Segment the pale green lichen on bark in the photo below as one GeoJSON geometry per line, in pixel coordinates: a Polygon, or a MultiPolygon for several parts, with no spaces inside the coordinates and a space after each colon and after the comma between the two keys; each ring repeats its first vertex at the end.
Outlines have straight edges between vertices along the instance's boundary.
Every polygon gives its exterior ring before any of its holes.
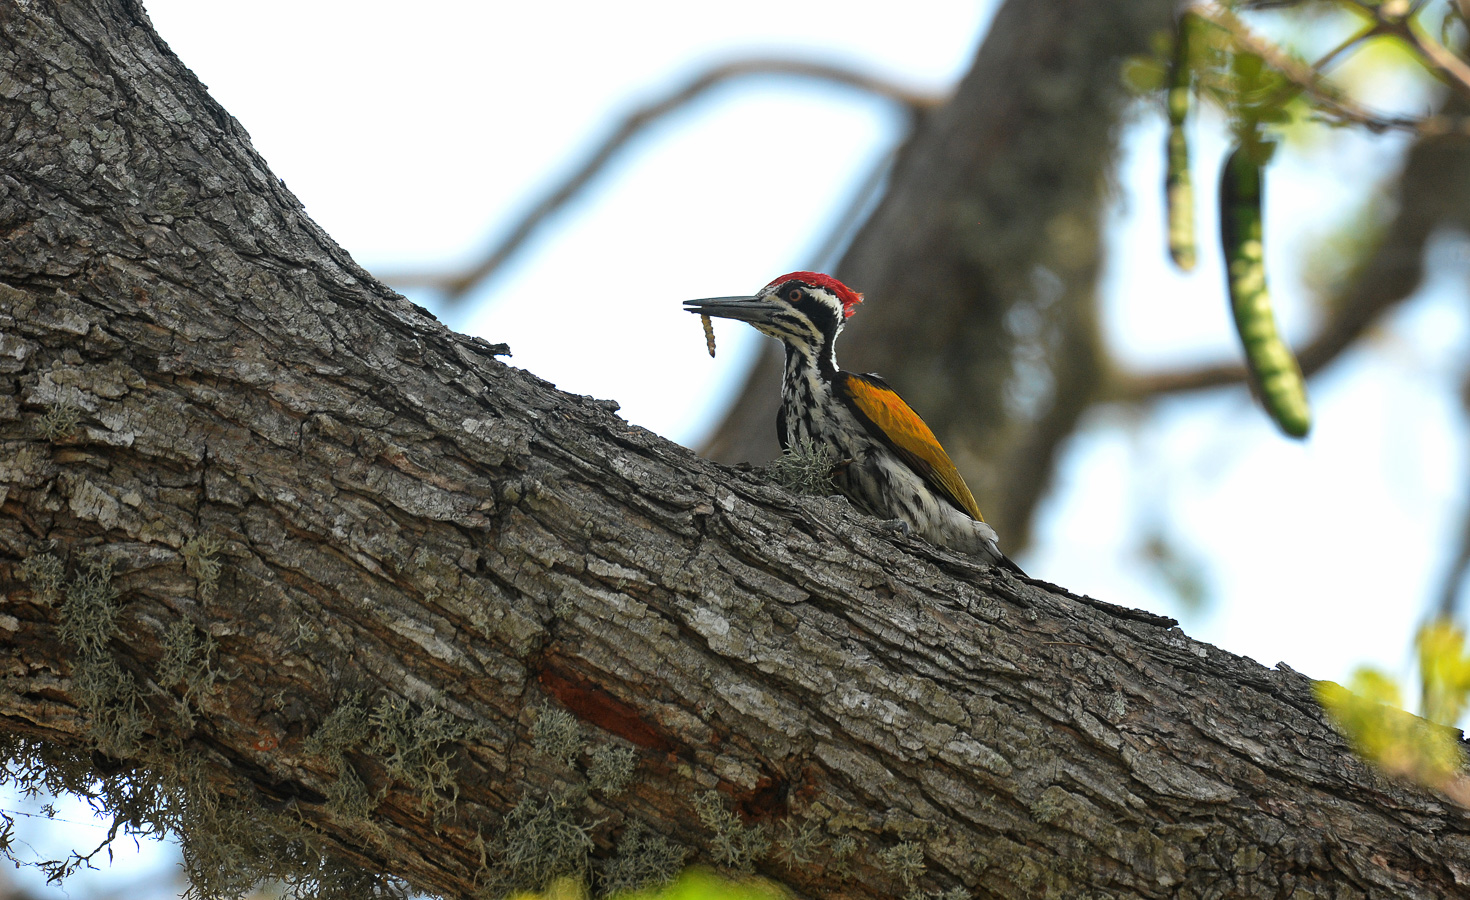
{"type": "MultiPolygon", "coordinates": [[[[104,637],[115,633],[116,617],[97,612],[116,600],[108,564],[91,561],[66,585],[67,603],[74,605],[66,629],[79,648],[75,692],[93,714],[89,733],[98,750],[132,764],[124,775],[102,777],[100,793],[92,784],[98,778],[91,756],[75,756],[34,743],[8,747],[6,778],[21,787],[40,786],[52,793],[67,791],[95,798],[94,805],[134,834],[174,834],[180,839],[192,897],[235,898],[265,880],[280,882],[287,897],[353,898],[407,896],[406,885],[396,879],[332,859],[319,836],[296,818],[273,813],[251,801],[222,797],[208,780],[204,759],[151,718],[133,678],[102,652],[104,637]],[[143,740],[149,729],[162,734],[153,740],[143,740]]],[[[158,676],[162,684],[184,683],[191,692],[207,691],[215,676],[209,665],[210,642],[186,624],[173,626],[163,639],[165,654],[158,676]]],[[[49,877],[59,881],[86,865],[107,843],[94,851],[40,864],[49,877]]],[[[338,718],[337,745],[350,730],[350,714],[338,718]]]]}
{"type": "Polygon", "coordinates": [[[63,602],[60,608],[59,637],[79,650],[84,658],[96,657],[102,653],[116,632],[116,622],[119,611],[114,603],[120,592],[112,585],[112,563],[103,559],[91,559],[82,563],[77,571],[65,585],[63,602]]]}
{"type": "Polygon", "coordinates": [[[765,473],[769,479],[796,493],[813,496],[827,496],[836,492],[832,479],[834,470],[840,462],[837,453],[832,448],[807,441],[798,441],[786,449],[766,467],[765,473]]]}
{"type": "Polygon", "coordinates": [[[213,598],[218,586],[222,565],[215,557],[223,547],[223,542],[213,535],[203,534],[194,537],[185,543],[180,552],[184,559],[186,572],[198,582],[199,599],[206,602],[213,598]]]}
{"type": "Polygon", "coordinates": [[[323,838],[295,817],[273,812],[253,802],[221,797],[208,786],[202,759],[195,755],[194,770],[181,779],[184,816],[174,828],[184,846],[185,867],[190,879],[189,893],[203,900],[238,897],[265,882],[280,882],[287,898],[348,899],[365,897],[400,898],[408,896],[408,886],[402,880],[343,862],[326,851],[323,838]]]}
{"type": "Polygon", "coordinates": [[[76,651],[72,661],[71,686],[79,706],[87,718],[87,735],[99,751],[113,758],[126,759],[139,754],[142,737],[150,722],[140,690],[133,675],[120,666],[107,648],[118,632],[117,620],[121,609],[116,603],[119,593],[112,580],[112,562],[99,558],[92,558],[82,562],[71,577],[63,582],[60,591],[63,597],[59,610],[58,637],[76,651]]]}
{"type": "MultiPolygon", "coordinates": [[[[612,843],[613,855],[597,866],[590,857],[595,845],[592,835],[605,821],[593,813],[592,789],[611,797],[621,794],[636,775],[637,751],[597,741],[592,743],[585,781],[546,789],[532,789],[523,794],[495,832],[479,831],[474,844],[481,858],[476,876],[477,894],[489,900],[518,893],[545,891],[553,882],[579,885],[598,896],[663,887],[678,875],[690,850],[652,831],[642,822],[633,819],[612,843]]],[[[569,712],[545,702],[535,708],[530,730],[532,752],[572,768],[588,745],[582,724],[569,712]]]]}
{"type": "Polygon", "coordinates": [[[599,883],[601,894],[611,896],[626,892],[658,888],[671,882],[677,876],[689,854],[689,850],[653,832],[640,822],[633,822],[617,842],[617,852],[603,867],[599,883]]]}
{"type": "Polygon", "coordinates": [[[637,753],[630,748],[613,746],[609,744],[600,744],[593,748],[587,776],[591,787],[611,797],[619,796],[632,781],[637,763],[637,753]]]}
{"type": "MultiPolygon", "coordinates": [[[[287,897],[405,897],[409,891],[403,881],[333,859],[321,835],[298,818],[279,815],[247,799],[222,797],[208,780],[205,760],[175,733],[193,726],[188,700],[214,687],[213,640],[182,618],[161,634],[155,693],[183,687],[180,717],[169,725],[152,717],[139,684],[109,655],[122,609],[110,562],[99,557],[81,561],[69,578],[65,562],[45,552],[32,557],[16,571],[43,605],[58,605],[59,635],[76,650],[73,684],[81,706],[90,714],[89,737],[99,751],[130,764],[125,774],[102,778],[96,806],[123,824],[119,833],[176,834],[182,843],[190,895],[205,900],[240,896],[266,880],[280,883],[287,897]]],[[[439,816],[452,807],[459,791],[452,767],[453,747],[478,735],[475,727],[434,706],[418,709],[402,698],[389,696],[372,705],[356,693],[335,708],[303,743],[303,752],[327,759],[337,775],[326,791],[328,809],[363,837],[386,838],[371,816],[392,785],[370,791],[348,754],[379,762],[392,781],[418,791],[423,807],[439,816]]],[[[489,897],[546,886],[552,878],[568,876],[599,885],[599,892],[660,886],[675,878],[689,851],[635,822],[614,845],[615,855],[594,873],[591,834],[602,822],[587,812],[588,784],[523,798],[507,816],[496,838],[480,837],[482,893],[489,897]]],[[[98,777],[91,757],[14,739],[4,749],[9,760],[2,777],[24,790],[33,787],[84,794],[98,777]]],[[[586,746],[580,723],[566,711],[546,706],[537,711],[536,750],[572,764],[586,746]]],[[[592,749],[587,782],[612,797],[632,780],[638,757],[632,749],[600,744],[592,749]]],[[[39,863],[49,876],[60,881],[85,866],[106,846],[39,863]]],[[[0,848],[7,853],[14,834],[14,818],[0,815],[0,848]]],[[[200,557],[215,552],[200,543],[200,557]]]]}
{"type": "Polygon", "coordinates": [[[858,849],[856,841],[850,834],[844,834],[834,838],[831,845],[831,857],[833,869],[836,874],[845,877],[852,873],[852,861],[858,849]]]}
{"type": "Polygon", "coordinates": [[[354,694],[335,708],[303,743],[303,753],[325,758],[336,771],[336,777],[326,792],[328,810],[340,819],[367,821],[380,798],[371,794],[345,754],[360,749],[371,737],[365,701],[360,694],[354,694]]]}
{"type": "Polygon", "coordinates": [[[778,860],[793,868],[811,863],[817,853],[826,842],[825,835],[816,823],[789,818],[782,821],[778,827],[775,854],[778,860]]]}
{"type": "Polygon", "coordinates": [[[199,632],[189,620],[181,618],[175,621],[165,633],[161,645],[164,652],[159,668],[159,684],[170,685],[185,682],[191,693],[206,690],[213,685],[218,673],[207,665],[214,650],[214,642],[212,638],[199,632]],[[203,668],[199,666],[200,662],[206,663],[203,668]]]}
{"type": "Polygon", "coordinates": [[[723,798],[718,791],[710,790],[697,795],[694,800],[695,810],[702,824],[713,832],[710,844],[711,855],[716,862],[742,872],[752,871],[755,863],[766,857],[770,850],[771,842],[768,828],[763,824],[748,827],[726,806],[723,798]]]}
{"type": "Polygon", "coordinates": [[[16,578],[31,585],[35,599],[44,605],[52,606],[61,598],[61,590],[64,580],[64,562],[51,553],[39,553],[28,558],[16,570],[16,578]]]}
{"type": "Polygon", "coordinates": [[[158,670],[158,685],[164,689],[180,684],[183,688],[183,695],[174,701],[179,727],[192,730],[196,722],[195,710],[198,699],[208,694],[214,687],[221,673],[212,666],[216,645],[213,637],[199,632],[189,620],[181,618],[173,623],[164,634],[161,645],[164,652],[158,670]]]}
{"type": "Polygon", "coordinates": [[[487,840],[482,831],[476,838],[481,857],[482,897],[494,898],[521,891],[542,890],[556,878],[569,877],[585,882],[590,876],[590,853],[594,846],[591,834],[598,822],[588,820],[580,808],[586,792],[575,789],[563,789],[540,799],[523,796],[507,815],[496,836],[487,840]]]}
{"type": "Polygon", "coordinates": [[[58,400],[48,404],[46,412],[35,420],[34,425],[36,433],[48,441],[59,441],[68,437],[76,430],[82,418],[83,410],[70,403],[58,400]]]}
{"type": "MultiPolygon", "coordinates": [[[[44,554],[33,558],[23,574],[34,590],[64,594],[58,632],[74,649],[73,691],[88,719],[86,737],[97,752],[128,763],[119,774],[99,774],[92,748],[77,751],[17,736],[4,737],[0,752],[5,761],[0,780],[23,794],[78,795],[114,824],[111,835],[90,852],[33,862],[54,882],[62,881],[105,852],[118,834],[178,837],[189,882],[186,896],[207,900],[238,897],[266,880],[281,884],[286,898],[406,897],[404,882],[336,861],[324,851],[324,841],[298,819],[272,812],[253,801],[222,796],[208,777],[208,763],[164,723],[152,717],[137,681],[112,658],[106,647],[117,633],[118,608],[111,563],[98,559],[84,561],[69,580],[60,559],[44,554]]],[[[183,621],[170,627],[163,638],[164,656],[157,675],[158,686],[184,683],[187,694],[208,691],[215,675],[209,664],[211,643],[183,621]]],[[[13,820],[6,815],[1,832],[13,834],[13,820]]],[[[18,865],[11,844],[0,850],[18,865]]]]}
{"type": "Polygon", "coordinates": [[[905,841],[891,847],[885,848],[877,853],[877,860],[882,869],[900,880],[906,888],[912,888],[926,870],[926,866],[923,847],[918,842],[905,841]]]}
{"type": "Polygon", "coordinates": [[[532,743],[536,751],[559,761],[564,765],[570,766],[586,745],[576,718],[566,711],[546,704],[537,709],[535,718],[531,726],[532,743]]]}
{"type": "Polygon", "coordinates": [[[456,718],[446,710],[430,705],[416,711],[408,700],[388,695],[370,708],[362,694],[353,694],[335,708],[302,744],[304,753],[324,758],[335,771],[335,778],[326,791],[328,809],[341,821],[358,826],[370,837],[385,837],[371,816],[396,782],[418,793],[421,810],[437,817],[448,815],[459,795],[459,784],[452,765],[455,746],[478,739],[482,732],[474,725],[456,718]],[[367,783],[348,757],[351,752],[379,762],[390,781],[376,792],[368,790],[367,783]]]}
{"type": "Polygon", "coordinates": [[[456,718],[446,710],[430,705],[416,714],[407,700],[391,696],[383,699],[367,718],[372,732],[366,749],[379,759],[393,779],[419,792],[421,808],[426,812],[443,813],[458,799],[459,787],[451,765],[453,747],[481,736],[479,729],[456,718]]]}

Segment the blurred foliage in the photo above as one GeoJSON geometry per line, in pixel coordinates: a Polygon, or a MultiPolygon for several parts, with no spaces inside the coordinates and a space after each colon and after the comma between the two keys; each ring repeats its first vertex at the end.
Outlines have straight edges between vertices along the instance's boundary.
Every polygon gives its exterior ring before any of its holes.
{"type": "Polygon", "coordinates": [[[1421,681],[1421,718],[1403,711],[1403,695],[1396,681],[1384,672],[1366,666],[1357,670],[1346,688],[1333,682],[1317,682],[1316,695],[1334,724],[1350,742],[1355,752],[1388,773],[1446,793],[1464,806],[1470,798],[1470,784],[1463,772],[1466,761],[1459,731],[1452,727],[1462,716],[1470,699],[1470,656],[1466,652],[1464,630],[1443,619],[1423,626],[1416,637],[1421,681]]]}
{"type": "MultiPolygon", "coordinates": [[[[1178,268],[1187,272],[1195,266],[1194,194],[1186,126],[1194,111],[1193,96],[1207,102],[1224,114],[1235,143],[1220,176],[1221,251],[1225,258],[1231,307],[1247,365],[1264,407],[1285,434],[1303,438],[1311,426],[1304,380],[1294,355],[1279,335],[1266,282],[1266,242],[1261,224],[1266,174],[1278,141],[1288,138],[1305,143],[1319,124],[1427,133],[1431,119],[1375,113],[1353,94],[1381,91],[1382,86],[1438,80],[1470,96],[1470,68],[1453,49],[1466,43],[1465,6],[1444,0],[1340,0],[1336,3],[1239,1],[1189,6],[1182,11],[1173,33],[1155,35],[1150,53],[1127,60],[1122,74],[1126,84],[1139,95],[1158,99],[1169,123],[1164,192],[1168,252],[1178,268]],[[1306,62],[1306,51],[1331,46],[1313,62],[1306,62]]],[[[1335,284],[1352,273],[1381,238],[1381,229],[1360,229],[1334,240],[1332,273],[1318,282],[1335,284]]],[[[1464,127],[1440,121],[1432,128],[1464,127]]]]}
{"type": "Polygon", "coordinates": [[[1464,630],[1449,622],[1441,620],[1422,627],[1417,639],[1418,656],[1422,683],[1422,704],[1424,716],[1432,721],[1449,726],[1455,725],[1464,714],[1470,692],[1470,655],[1466,654],[1464,630]]]}
{"type": "MultiPolygon", "coordinates": [[[[620,900],[781,900],[790,896],[786,890],[773,882],[754,877],[734,879],[722,876],[708,869],[696,866],[688,869],[674,882],[658,889],[619,894],[620,900]]],[[[579,879],[563,878],[554,881],[544,893],[524,893],[515,896],[515,900],[588,900],[589,895],[585,883],[579,879]]]]}

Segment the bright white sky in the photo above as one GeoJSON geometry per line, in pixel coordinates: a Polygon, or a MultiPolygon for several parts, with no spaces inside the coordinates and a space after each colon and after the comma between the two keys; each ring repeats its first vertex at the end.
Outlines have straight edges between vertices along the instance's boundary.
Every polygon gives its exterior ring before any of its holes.
{"type": "MultiPolygon", "coordinates": [[[[355,2],[146,0],[156,29],[248,131],[259,150],[317,220],[370,271],[416,268],[468,260],[601,139],[628,108],[665,92],[715,62],[759,54],[857,65],[919,88],[943,92],[969,67],[991,4],[945,0],[903,3],[746,0],[738,4],[659,2],[533,4],[450,2],[355,2]]],[[[1312,385],[1316,428],[1304,444],[1282,439],[1241,389],[1162,404],[1150,413],[1098,413],[1066,447],[1053,492],[1041,508],[1038,545],[1019,560],[1030,573],[1112,602],[1179,615],[1190,634],[1271,666],[1279,660],[1311,676],[1341,680],[1364,661],[1406,673],[1411,636],[1449,561],[1448,539],[1467,498],[1465,424],[1455,394],[1470,341],[1465,299],[1470,243],[1446,237],[1434,249],[1435,280],[1422,297],[1312,385]],[[1188,617],[1137,551],[1148,529],[1163,528],[1201,565],[1214,597],[1206,611],[1188,617]]],[[[470,305],[444,317],[451,326],[510,344],[517,364],[571,391],[619,400],[628,419],[691,445],[719,418],[760,337],[736,323],[718,322],[720,359],[706,357],[698,321],[679,310],[681,299],[749,292],[781,272],[807,266],[857,185],[899,139],[900,118],[883,102],[837,88],[768,79],[731,85],[647,133],[470,305]]],[[[1163,130],[1157,114],[1141,114],[1127,133],[1105,284],[1108,340],[1135,367],[1196,363],[1238,355],[1214,252],[1212,187],[1226,141],[1218,122],[1194,126],[1203,265],[1190,277],[1168,269],[1160,234],[1163,130]]],[[[1355,137],[1313,153],[1289,152],[1271,172],[1267,226],[1273,289],[1289,336],[1310,332],[1300,261],[1403,144],[1394,138],[1355,137]]],[[[128,869],[71,884],[74,895],[117,890],[128,869]]],[[[155,850],[126,865],[149,866],[155,850]]]]}

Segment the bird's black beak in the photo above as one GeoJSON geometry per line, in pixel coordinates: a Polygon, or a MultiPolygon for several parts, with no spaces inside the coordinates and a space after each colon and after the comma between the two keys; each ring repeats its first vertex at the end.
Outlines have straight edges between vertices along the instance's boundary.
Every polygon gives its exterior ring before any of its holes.
{"type": "Polygon", "coordinates": [[[683,306],[685,310],[695,314],[738,320],[754,324],[762,324],[770,321],[774,314],[783,309],[782,304],[776,301],[752,296],[748,297],[726,297],[684,301],[683,306]]]}

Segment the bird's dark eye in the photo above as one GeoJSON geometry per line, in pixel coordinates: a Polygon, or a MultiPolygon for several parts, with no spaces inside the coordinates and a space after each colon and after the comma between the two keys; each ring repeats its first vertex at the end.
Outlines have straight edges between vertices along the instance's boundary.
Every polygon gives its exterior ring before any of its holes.
{"type": "Polygon", "coordinates": [[[795,303],[801,299],[802,295],[801,289],[793,288],[788,292],[787,297],[791,303],[795,303]]]}

